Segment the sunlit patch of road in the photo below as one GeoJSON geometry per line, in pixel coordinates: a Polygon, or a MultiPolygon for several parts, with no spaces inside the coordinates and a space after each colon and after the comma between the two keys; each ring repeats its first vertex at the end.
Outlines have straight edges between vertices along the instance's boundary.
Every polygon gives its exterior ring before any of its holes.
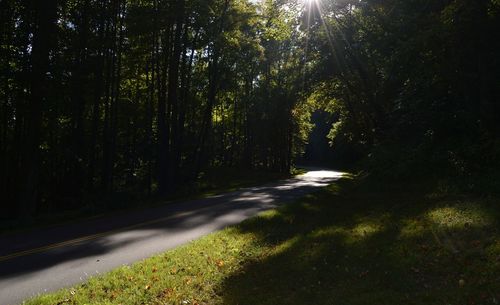
{"type": "Polygon", "coordinates": [[[234,192],[197,200],[182,202],[163,207],[117,216],[107,219],[94,220],[90,223],[85,223],[39,231],[34,234],[26,234],[11,240],[0,238],[0,244],[13,245],[21,240],[28,245],[30,240],[39,240],[48,241],[62,232],[71,232],[74,240],[63,239],[54,241],[49,245],[44,245],[40,251],[29,251],[30,255],[14,255],[12,259],[0,261],[0,304],[16,304],[33,295],[52,291],[82,282],[94,274],[101,274],[124,264],[129,264],[180,245],[230,225],[236,224],[263,211],[274,208],[320,189],[341,178],[344,173],[318,168],[306,168],[307,172],[292,178],[257,187],[245,188],[234,192]],[[102,231],[90,236],[82,235],[86,226],[106,227],[106,231],[102,231]]]}

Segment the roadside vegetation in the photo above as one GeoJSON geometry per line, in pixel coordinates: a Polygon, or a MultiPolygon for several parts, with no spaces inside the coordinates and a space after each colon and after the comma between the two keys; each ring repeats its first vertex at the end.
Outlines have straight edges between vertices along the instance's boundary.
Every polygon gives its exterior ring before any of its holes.
{"type": "Polygon", "coordinates": [[[125,266],[101,277],[93,278],[84,284],[30,300],[26,304],[251,304],[490,304],[500,303],[500,247],[498,198],[446,193],[430,184],[380,184],[361,179],[345,178],[325,189],[279,209],[266,212],[239,225],[227,228],[186,245],[129,266],[125,266]]]}
{"type": "Polygon", "coordinates": [[[116,217],[137,209],[222,193],[290,176],[296,163],[321,164],[366,174],[352,179],[344,178],[321,192],[166,253],[120,269],[76,287],[31,300],[29,304],[431,304],[449,305],[500,304],[500,276],[499,207],[500,191],[500,41],[494,33],[500,33],[500,0],[151,0],[0,0],[0,199],[3,204],[0,219],[0,234],[106,215],[116,217]]]}
{"type": "Polygon", "coordinates": [[[287,178],[301,173],[301,169],[293,169],[290,174],[273,172],[261,170],[246,170],[235,168],[218,168],[199,173],[199,178],[192,182],[186,184],[170,195],[165,197],[154,196],[142,198],[140,193],[118,193],[106,198],[95,198],[86,205],[76,210],[61,210],[57,212],[44,213],[29,219],[19,219],[3,220],[0,224],[0,235],[5,234],[9,234],[45,227],[64,224],[70,222],[92,218],[102,217],[108,215],[120,213],[128,213],[132,210],[143,209],[151,207],[170,204],[182,200],[186,200],[202,198],[233,191],[246,187],[261,185],[269,182],[287,178]],[[90,204],[96,200],[100,200],[99,204],[90,204]]]}

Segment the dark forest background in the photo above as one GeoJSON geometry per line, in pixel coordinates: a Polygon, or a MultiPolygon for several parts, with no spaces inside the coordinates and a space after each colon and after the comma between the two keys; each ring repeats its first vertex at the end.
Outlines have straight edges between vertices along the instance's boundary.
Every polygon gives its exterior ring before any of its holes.
{"type": "Polygon", "coordinates": [[[51,0],[39,1],[1,0],[0,5],[0,185],[3,219],[32,217],[42,213],[104,206],[117,195],[134,197],[167,196],[196,181],[209,169],[236,168],[242,171],[259,170],[289,173],[295,161],[356,168],[385,179],[434,178],[468,191],[484,193],[500,191],[500,90],[499,23],[500,5],[499,0],[344,0],[315,2],[272,0],[253,2],[245,0],[51,0]]]}

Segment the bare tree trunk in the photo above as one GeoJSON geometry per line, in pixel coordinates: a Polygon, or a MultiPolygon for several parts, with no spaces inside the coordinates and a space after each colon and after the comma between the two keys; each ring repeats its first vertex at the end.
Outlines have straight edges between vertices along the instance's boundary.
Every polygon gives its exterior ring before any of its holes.
{"type": "Polygon", "coordinates": [[[216,98],[219,85],[219,71],[218,67],[219,61],[219,41],[224,29],[224,23],[226,15],[229,9],[230,0],[225,0],[223,11],[220,18],[219,27],[214,36],[214,44],[211,56],[211,60],[209,61],[208,72],[209,86],[208,90],[207,103],[203,117],[202,125],[198,142],[198,146],[196,150],[194,178],[196,178],[201,169],[203,160],[202,160],[205,150],[205,144],[207,139],[208,133],[211,128],[212,116],[213,109],[216,103],[216,98]]]}
{"type": "Polygon", "coordinates": [[[99,128],[101,108],[100,106],[104,88],[103,85],[104,76],[103,78],[105,59],[105,50],[104,46],[106,38],[106,15],[105,11],[106,7],[105,0],[102,0],[100,4],[101,13],[99,26],[97,58],[95,63],[94,72],[94,92],[92,110],[92,120],[91,135],[88,150],[89,162],[88,160],[89,167],[87,175],[87,190],[94,190],[95,169],[96,167],[97,153],[98,153],[96,147],[99,128]]]}
{"type": "Polygon", "coordinates": [[[105,104],[104,134],[103,157],[103,176],[102,183],[104,192],[108,194],[113,193],[114,183],[114,168],[116,148],[117,117],[118,106],[120,91],[121,63],[121,55],[123,40],[123,18],[124,2],[121,0],[115,0],[113,10],[113,21],[111,34],[112,36],[112,45],[110,49],[111,64],[108,68],[108,75],[107,94],[105,104]]]}
{"type": "Polygon", "coordinates": [[[153,147],[153,132],[152,128],[153,120],[153,108],[154,90],[155,67],[154,63],[155,49],[155,39],[153,39],[152,47],[151,58],[150,62],[146,65],[146,86],[148,89],[148,95],[146,109],[146,130],[145,134],[146,138],[146,150],[145,156],[147,164],[146,166],[147,168],[146,179],[145,183],[146,183],[147,194],[151,196],[152,190],[152,159],[153,157],[151,152],[153,147]],[[150,69],[151,66],[151,72],[149,71],[150,69]]]}
{"type": "MultiPolygon", "coordinates": [[[[9,84],[11,78],[13,78],[13,70],[10,66],[12,59],[13,52],[9,49],[14,43],[13,39],[14,29],[13,3],[10,1],[4,1],[0,3],[0,50],[4,55],[0,57],[0,68],[2,72],[1,76],[3,95],[0,95],[0,189],[5,205],[3,209],[5,216],[10,217],[14,216],[16,207],[15,202],[17,201],[16,184],[13,180],[18,170],[17,154],[13,148],[14,133],[15,129],[8,125],[13,119],[15,113],[19,113],[17,104],[12,103],[14,96],[9,84]]],[[[20,118],[16,115],[15,124],[17,125],[20,118]]]]}
{"type": "MultiPolygon", "coordinates": [[[[176,25],[174,37],[174,42],[173,52],[170,58],[168,80],[168,103],[171,108],[171,115],[170,119],[171,127],[171,134],[170,138],[173,144],[171,145],[169,153],[169,164],[167,184],[167,189],[170,190],[173,188],[176,178],[175,173],[175,159],[176,151],[178,150],[177,143],[179,128],[178,124],[179,112],[179,79],[180,59],[183,45],[182,40],[182,32],[184,25],[184,15],[185,9],[184,4],[184,0],[178,0],[176,9],[177,15],[176,25]]],[[[184,29],[187,31],[187,24],[184,29]]]]}
{"type": "Polygon", "coordinates": [[[101,175],[101,183],[102,191],[106,193],[110,193],[109,179],[110,181],[111,148],[110,137],[111,129],[110,125],[111,117],[112,89],[114,81],[114,73],[116,60],[115,55],[116,39],[115,24],[112,24],[108,21],[107,31],[108,35],[106,35],[108,40],[112,38],[112,45],[106,47],[105,74],[106,74],[105,83],[104,113],[103,130],[102,168],[101,175]]]}
{"type": "Polygon", "coordinates": [[[33,215],[36,211],[37,205],[40,158],[40,153],[39,146],[41,139],[41,135],[43,112],[43,106],[47,97],[47,80],[46,76],[49,69],[49,55],[52,45],[55,31],[54,27],[57,16],[57,0],[48,0],[46,1],[35,1],[34,6],[35,22],[36,26],[33,32],[33,41],[31,55],[31,60],[30,99],[26,111],[26,123],[24,133],[22,159],[22,163],[21,190],[19,198],[20,203],[19,208],[19,213],[29,216],[33,215]]]}
{"type": "MultiPolygon", "coordinates": [[[[168,30],[164,35],[163,46],[162,50],[163,54],[163,66],[161,63],[159,53],[159,47],[157,44],[157,56],[156,60],[157,72],[157,81],[159,94],[158,99],[158,157],[158,193],[161,195],[165,195],[168,191],[168,180],[169,160],[168,156],[169,152],[170,132],[170,114],[171,110],[169,105],[167,105],[167,88],[165,83],[166,79],[170,53],[170,38],[172,27],[169,23],[167,28],[168,30]]],[[[155,17],[155,23],[158,23],[158,3],[155,1],[156,12],[155,17]]]]}
{"type": "MultiPolygon", "coordinates": [[[[81,198],[84,184],[84,162],[85,156],[84,119],[84,115],[86,103],[85,97],[87,74],[87,64],[88,36],[89,26],[88,17],[90,5],[89,0],[83,0],[82,16],[78,26],[79,34],[76,39],[76,45],[74,71],[71,83],[72,103],[72,135],[72,146],[73,157],[70,161],[72,168],[69,173],[68,181],[70,181],[70,186],[72,195],[77,198],[81,198]]],[[[76,9],[81,9],[78,5],[76,9]]]]}

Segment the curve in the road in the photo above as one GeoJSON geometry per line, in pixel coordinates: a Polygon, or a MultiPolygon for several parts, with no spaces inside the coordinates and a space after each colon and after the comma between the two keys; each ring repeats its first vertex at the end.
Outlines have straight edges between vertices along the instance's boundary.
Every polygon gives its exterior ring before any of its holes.
{"type": "Polygon", "coordinates": [[[190,201],[112,218],[100,219],[62,227],[48,229],[32,233],[0,238],[3,249],[0,254],[4,258],[0,260],[0,304],[11,305],[20,303],[27,298],[83,282],[91,276],[98,275],[125,264],[129,264],[180,245],[227,226],[236,224],[262,211],[271,209],[324,187],[341,177],[342,173],[326,170],[312,170],[303,175],[263,186],[247,188],[238,191],[203,199],[190,201]]]}

